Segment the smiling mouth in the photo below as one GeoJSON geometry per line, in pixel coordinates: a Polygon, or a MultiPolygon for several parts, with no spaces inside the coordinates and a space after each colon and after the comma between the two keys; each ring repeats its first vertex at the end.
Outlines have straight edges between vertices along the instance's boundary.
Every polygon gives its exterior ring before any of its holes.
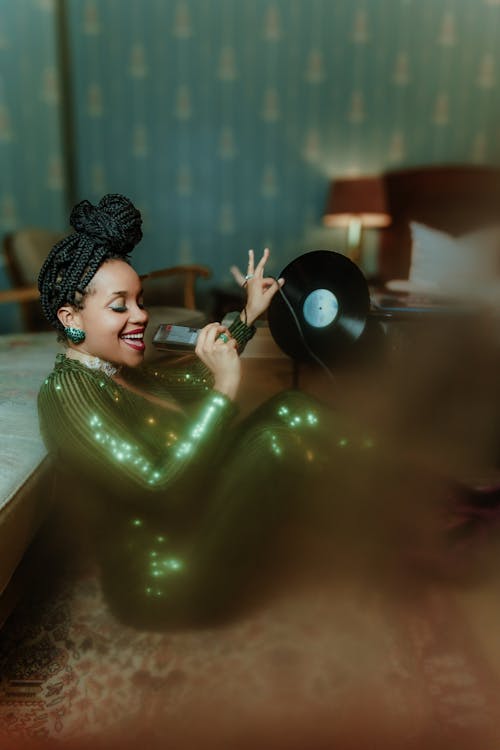
{"type": "Polygon", "coordinates": [[[120,338],[122,340],[131,348],[137,351],[144,351],[145,345],[143,340],[144,334],[144,329],[133,331],[121,335],[120,338]]]}

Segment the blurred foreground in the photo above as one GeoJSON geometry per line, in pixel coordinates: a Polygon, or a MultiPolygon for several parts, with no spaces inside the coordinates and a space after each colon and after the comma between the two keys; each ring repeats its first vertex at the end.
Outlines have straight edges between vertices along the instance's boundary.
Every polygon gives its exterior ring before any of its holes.
{"type": "MultiPolygon", "coordinates": [[[[310,487],[303,506],[314,505],[321,495],[321,529],[307,515],[282,531],[272,553],[273,574],[263,584],[258,572],[237,613],[218,625],[150,633],[121,625],[108,611],[93,564],[68,571],[60,557],[72,527],[50,528],[46,538],[53,544],[33,573],[33,587],[0,635],[0,737],[2,750],[65,747],[72,749],[105,748],[263,748],[271,750],[340,747],[344,750],[477,748],[493,750],[499,747],[500,647],[497,636],[500,619],[500,539],[499,518],[500,398],[498,383],[498,322],[494,315],[485,315],[395,331],[374,351],[365,350],[363,360],[337,368],[333,384],[312,368],[301,367],[300,386],[333,408],[334,425],[343,425],[343,444],[332,451],[332,487],[310,487]],[[350,450],[350,442],[365,445],[366,451],[350,450]]],[[[250,409],[255,395],[283,388],[280,368],[265,360],[245,361],[242,410],[250,409]]]]}

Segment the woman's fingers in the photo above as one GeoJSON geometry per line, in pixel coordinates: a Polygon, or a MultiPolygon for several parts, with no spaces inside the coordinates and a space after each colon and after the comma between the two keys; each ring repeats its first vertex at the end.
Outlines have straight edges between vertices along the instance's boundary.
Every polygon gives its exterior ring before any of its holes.
{"type": "Polygon", "coordinates": [[[222,343],[221,335],[225,335],[229,339],[228,328],[222,325],[217,322],[207,335],[207,345],[212,346],[220,340],[222,343]]]}
{"type": "Polygon", "coordinates": [[[238,267],[234,266],[231,266],[230,271],[237,284],[240,286],[244,286],[246,282],[245,276],[242,274],[238,267]]]}
{"type": "Polygon", "coordinates": [[[271,290],[273,294],[277,292],[279,288],[283,286],[284,282],[284,278],[275,279],[274,277],[265,277],[262,281],[263,289],[265,294],[271,290]]]}
{"type": "Polygon", "coordinates": [[[269,248],[265,248],[262,256],[256,267],[255,264],[255,257],[253,249],[248,250],[248,258],[247,273],[245,276],[236,265],[230,266],[230,271],[237,284],[242,287],[244,286],[255,277],[263,278],[265,265],[269,257],[270,253],[269,248]]]}
{"type": "Polygon", "coordinates": [[[217,322],[209,324],[200,330],[198,337],[196,349],[197,353],[201,351],[209,351],[218,343],[223,344],[234,340],[231,336],[227,327],[217,322]]]}
{"type": "Polygon", "coordinates": [[[259,275],[263,275],[265,265],[269,257],[269,252],[270,254],[269,248],[265,248],[262,257],[257,265],[255,269],[255,275],[261,274],[259,275]]]}
{"type": "Polygon", "coordinates": [[[284,282],[284,278],[282,278],[276,279],[275,277],[269,276],[271,277],[264,277],[262,280],[263,287],[267,288],[269,287],[278,285],[279,286],[283,286],[284,282]]]}
{"type": "Polygon", "coordinates": [[[216,346],[218,344],[227,345],[231,345],[236,340],[230,335],[228,327],[221,327],[220,331],[216,337],[215,342],[216,346]]]}
{"type": "Polygon", "coordinates": [[[253,249],[250,249],[248,253],[249,258],[248,261],[247,274],[250,275],[255,273],[254,264],[254,253],[253,249]]]}
{"type": "Polygon", "coordinates": [[[236,395],[241,377],[241,365],[238,353],[236,340],[231,336],[227,327],[216,322],[206,326],[200,330],[195,351],[198,357],[213,375],[213,388],[233,399],[236,395]]]}
{"type": "Polygon", "coordinates": [[[229,348],[230,349],[234,349],[237,347],[237,343],[235,339],[229,336],[229,337],[225,339],[220,337],[215,341],[216,345],[229,348]]]}
{"type": "Polygon", "coordinates": [[[218,328],[224,328],[217,322],[206,325],[199,332],[197,341],[196,350],[204,349],[208,346],[212,345],[218,332],[218,328]]]}

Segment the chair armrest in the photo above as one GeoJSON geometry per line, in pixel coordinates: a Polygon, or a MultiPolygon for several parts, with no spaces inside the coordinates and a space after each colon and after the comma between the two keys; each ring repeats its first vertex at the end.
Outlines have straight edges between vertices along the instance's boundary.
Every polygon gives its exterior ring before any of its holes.
{"type": "Polygon", "coordinates": [[[26,287],[21,287],[10,289],[0,290],[0,303],[5,303],[22,302],[34,300],[39,300],[39,291],[37,285],[26,287]]]}
{"type": "Polygon", "coordinates": [[[195,283],[197,277],[208,278],[211,276],[211,270],[204,266],[193,264],[191,265],[181,265],[158,270],[145,274],[143,274],[139,277],[144,280],[149,279],[162,278],[178,275],[184,276],[183,294],[184,302],[184,307],[192,310],[196,310],[195,293],[195,283]]]}

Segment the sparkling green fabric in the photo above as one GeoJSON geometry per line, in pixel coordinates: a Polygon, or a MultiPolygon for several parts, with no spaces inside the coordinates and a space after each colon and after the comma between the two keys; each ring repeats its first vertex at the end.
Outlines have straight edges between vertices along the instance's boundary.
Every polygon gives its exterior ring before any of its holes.
{"type": "MultiPolygon", "coordinates": [[[[212,387],[212,376],[198,360],[185,369],[140,368],[122,373],[131,385],[166,401],[165,409],[77,361],[58,355],[55,367],[39,391],[40,430],[58,468],[65,474],[66,502],[73,505],[79,485],[83,488],[83,509],[101,564],[103,585],[114,611],[124,620],[141,627],[161,627],[180,618],[197,618],[220,608],[232,598],[253,563],[303,493],[305,479],[328,462],[321,452],[325,427],[319,408],[300,392],[287,392],[269,401],[242,422],[234,423],[235,405],[212,387]]],[[[254,331],[238,321],[230,329],[241,350],[254,331]]]]}

